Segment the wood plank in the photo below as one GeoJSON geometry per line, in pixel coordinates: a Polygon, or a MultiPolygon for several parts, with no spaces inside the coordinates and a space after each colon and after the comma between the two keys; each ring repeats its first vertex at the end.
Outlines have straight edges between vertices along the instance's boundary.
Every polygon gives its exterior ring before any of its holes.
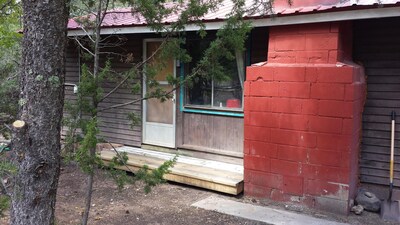
{"type": "MultiPolygon", "coordinates": [[[[389,171],[389,162],[381,162],[371,159],[365,159],[361,158],[360,160],[360,164],[362,168],[366,168],[383,169],[389,171]]],[[[400,171],[400,164],[399,162],[395,162],[394,172],[395,171],[400,171]]]]}
{"type": "Polygon", "coordinates": [[[243,133],[243,118],[239,118],[223,116],[188,113],[183,113],[183,137],[182,144],[178,147],[190,149],[196,149],[202,151],[215,152],[216,154],[238,156],[243,153],[243,142],[244,138],[243,133]],[[228,153],[232,151],[232,154],[228,153]]]}
{"type": "MultiPolygon", "coordinates": [[[[234,185],[243,179],[243,174],[229,171],[225,170],[221,170],[213,168],[209,168],[204,166],[200,166],[192,164],[177,162],[174,167],[169,170],[175,174],[184,175],[189,175],[198,179],[209,180],[214,182],[223,184],[234,185]]],[[[127,165],[138,166],[148,165],[151,170],[157,168],[165,162],[166,160],[161,159],[149,156],[143,156],[135,154],[128,153],[128,160],[127,165]]],[[[103,160],[110,161],[116,156],[115,152],[109,151],[101,151],[101,157],[103,160]]]]}
{"type": "MultiPolygon", "coordinates": [[[[170,169],[170,173],[163,178],[171,181],[178,182],[200,187],[235,195],[243,191],[243,174],[226,171],[219,171],[219,170],[196,165],[179,162],[177,162],[174,167],[170,169]]],[[[135,172],[144,165],[147,165],[150,169],[154,169],[161,165],[165,160],[156,158],[149,156],[138,155],[130,153],[128,153],[128,169],[125,165],[118,168],[121,169],[135,172]]],[[[106,164],[115,156],[115,153],[110,151],[101,151],[101,157],[106,164]]]]}
{"type": "MultiPolygon", "coordinates": [[[[239,193],[243,192],[244,186],[243,182],[240,182],[237,186],[237,187],[230,186],[209,182],[207,182],[189,177],[172,174],[169,173],[164,175],[164,179],[175,182],[180,183],[186,184],[198,187],[216,191],[229,194],[236,195],[241,194],[239,193]]],[[[130,172],[136,172],[142,167],[132,166],[130,165],[126,167],[125,166],[119,167],[116,168],[123,170],[130,172]]],[[[108,162],[105,161],[106,166],[108,162]]]]}
{"type": "MultiPolygon", "coordinates": [[[[385,177],[387,178],[388,173],[389,175],[389,170],[385,170],[381,169],[371,168],[361,167],[360,174],[364,175],[368,175],[381,177],[385,177]]],[[[395,171],[394,174],[394,179],[400,180],[400,171],[395,171]]]]}
{"type": "Polygon", "coordinates": [[[240,165],[212,160],[200,159],[201,158],[188,157],[180,154],[180,152],[173,152],[173,153],[161,151],[164,148],[153,149],[155,150],[149,150],[141,148],[123,147],[119,147],[118,150],[122,152],[126,152],[135,155],[148,156],[164,160],[169,160],[173,158],[177,154],[179,154],[178,162],[199,166],[203,167],[212,168],[220,170],[224,170],[230,172],[235,172],[243,175],[243,168],[242,164],[240,165]]]}

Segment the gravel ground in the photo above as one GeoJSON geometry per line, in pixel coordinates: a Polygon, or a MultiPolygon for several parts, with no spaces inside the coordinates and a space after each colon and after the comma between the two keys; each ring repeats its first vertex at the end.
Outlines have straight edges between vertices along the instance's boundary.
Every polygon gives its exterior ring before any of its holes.
{"type": "MultiPolygon", "coordinates": [[[[380,220],[378,214],[365,212],[360,217],[352,214],[346,217],[313,210],[298,206],[289,205],[282,203],[278,203],[266,200],[261,200],[240,196],[235,197],[184,185],[173,183],[165,183],[154,188],[151,193],[145,194],[143,190],[143,185],[139,183],[125,186],[123,190],[119,191],[110,177],[102,170],[96,172],[93,198],[89,224],[98,225],[143,224],[183,224],[187,225],[202,224],[266,224],[261,222],[250,220],[201,209],[190,206],[195,202],[213,195],[241,202],[294,211],[305,214],[324,219],[360,225],[369,225],[384,224],[391,225],[397,223],[388,223],[380,220]]],[[[80,224],[81,215],[83,211],[85,183],[85,176],[75,165],[69,165],[62,168],[57,199],[56,216],[58,225],[71,224],[80,224]]],[[[0,224],[8,224],[8,215],[0,220],[0,224]]]]}

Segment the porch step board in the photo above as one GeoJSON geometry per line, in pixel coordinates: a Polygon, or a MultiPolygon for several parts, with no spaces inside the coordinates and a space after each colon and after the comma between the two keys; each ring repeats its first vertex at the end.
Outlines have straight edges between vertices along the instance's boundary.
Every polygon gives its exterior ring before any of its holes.
{"type": "MultiPolygon", "coordinates": [[[[178,156],[177,163],[170,169],[170,173],[164,175],[164,179],[175,182],[194,186],[216,191],[234,195],[237,195],[243,191],[243,166],[209,160],[200,159],[184,156],[178,156]]],[[[136,172],[146,164],[151,169],[157,168],[167,160],[172,159],[175,155],[167,153],[147,150],[137,148],[124,146],[124,147],[115,148],[120,152],[127,152],[128,157],[127,166],[117,167],[120,169],[132,172],[136,172]]],[[[107,150],[103,150],[100,155],[105,164],[109,163],[116,154],[114,151],[107,150]]]]}

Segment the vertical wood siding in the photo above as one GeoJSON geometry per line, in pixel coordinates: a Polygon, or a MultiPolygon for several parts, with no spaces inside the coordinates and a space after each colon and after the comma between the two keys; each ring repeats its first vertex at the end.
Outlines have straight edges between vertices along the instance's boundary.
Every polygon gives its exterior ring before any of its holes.
{"type": "Polygon", "coordinates": [[[354,58],[355,62],[360,62],[364,65],[367,78],[367,97],[363,117],[363,128],[362,145],[360,165],[361,181],[366,183],[385,184],[389,183],[390,138],[391,126],[391,111],[395,110],[397,114],[395,141],[395,186],[400,187],[400,25],[400,18],[384,19],[358,21],[354,23],[354,58]]]}

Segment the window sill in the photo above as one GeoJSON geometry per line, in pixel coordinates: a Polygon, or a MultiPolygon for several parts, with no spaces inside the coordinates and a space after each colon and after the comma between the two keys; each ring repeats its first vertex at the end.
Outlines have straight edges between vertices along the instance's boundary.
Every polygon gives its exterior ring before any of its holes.
{"type": "Polygon", "coordinates": [[[202,114],[219,115],[225,116],[240,117],[244,117],[243,109],[239,108],[216,107],[212,108],[208,107],[194,106],[189,106],[187,105],[181,108],[182,113],[183,112],[198,113],[202,114]]]}

